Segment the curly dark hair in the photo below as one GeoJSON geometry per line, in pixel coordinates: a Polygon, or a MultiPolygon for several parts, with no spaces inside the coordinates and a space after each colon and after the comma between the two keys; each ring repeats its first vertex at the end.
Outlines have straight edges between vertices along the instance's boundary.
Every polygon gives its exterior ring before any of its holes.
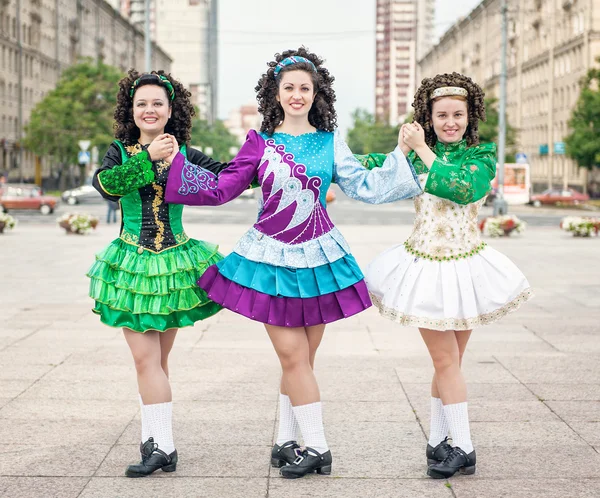
{"type": "Polygon", "coordinates": [[[273,135],[275,128],[284,120],[284,110],[276,98],[283,73],[290,71],[303,70],[310,74],[313,81],[315,94],[314,101],[308,115],[308,119],[311,125],[320,130],[332,132],[337,126],[337,116],[334,106],[336,99],[335,92],[332,87],[334,79],[326,68],[322,66],[323,60],[302,46],[296,50],[289,50],[275,54],[275,60],[269,62],[267,71],[263,74],[255,88],[257,93],[258,109],[263,117],[260,131],[273,135]],[[282,68],[276,78],[274,74],[275,68],[279,62],[290,56],[300,56],[312,61],[317,71],[307,62],[299,62],[282,68]]]}
{"type": "MultiPolygon", "coordinates": [[[[168,100],[172,110],[171,116],[165,127],[165,132],[174,135],[180,145],[190,142],[192,119],[196,112],[190,100],[191,94],[180,82],[160,69],[149,74],[162,75],[170,81],[175,92],[174,100],[168,100]]],[[[125,143],[136,143],[140,136],[140,131],[135,124],[133,116],[133,99],[130,95],[131,85],[145,73],[139,73],[133,68],[128,71],[128,75],[119,81],[119,89],[117,97],[117,105],[114,113],[115,125],[115,137],[125,143]]],[[[163,86],[168,96],[168,91],[165,85],[158,80],[150,79],[141,81],[136,88],[149,84],[163,86]]]]}
{"type": "Polygon", "coordinates": [[[432,78],[427,78],[423,79],[421,85],[415,95],[413,103],[414,110],[414,120],[421,124],[425,132],[425,139],[428,146],[433,147],[438,140],[433,128],[431,111],[433,102],[438,99],[431,100],[430,97],[433,90],[443,87],[460,87],[466,89],[468,93],[466,100],[468,112],[468,124],[464,138],[466,138],[468,146],[479,145],[479,135],[478,128],[479,120],[486,121],[486,114],[484,102],[484,93],[480,86],[473,82],[471,78],[456,72],[451,73],[439,74],[432,78]]]}

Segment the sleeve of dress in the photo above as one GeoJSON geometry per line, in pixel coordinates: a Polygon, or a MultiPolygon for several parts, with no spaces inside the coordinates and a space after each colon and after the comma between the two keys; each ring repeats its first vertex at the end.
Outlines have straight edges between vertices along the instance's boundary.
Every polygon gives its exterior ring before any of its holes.
{"type": "Polygon", "coordinates": [[[176,155],[170,167],[165,196],[166,202],[176,204],[217,206],[223,204],[238,197],[249,186],[256,175],[260,156],[259,137],[255,131],[251,130],[246,137],[246,141],[234,159],[218,175],[198,165],[193,164],[180,153],[176,155]]]}
{"type": "Polygon", "coordinates": [[[459,163],[454,163],[437,157],[430,170],[424,192],[464,205],[475,202],[483,198],[491,188],[491,182],[495,176],[496,168],[496,145],[492,143],[485,143],[469,148],[459,163]]]}
{"type": "Polygon", "coordinates": [[[104,198],[111,200],[117,200],[121,197],[139,189],[140,188],[151,183],[155,180],[152,163],[149,159],[148,153],[144,151],[129,158],[125,163],[121,164],[121,155],[119,147],[112,143],[103,160],[102,165],[94,174],[92,182],[93,186],[97,189],[104,198]]]}
{"type": "Polygon", "coordinates": [[[187,147],[187,158],[189,162],[200,167],[205,169],[217,175],[223,170],[228,167],[228,163],[224,163],[216,161],[202,152],[192,147],[187,147]]]}
{"type": "MultiPolygon", "coordinates": [[[[360,155],[355,154],[355,156],[364,167],[369,170],[376,168],[382,167],[388,155],[381,153],[368,153],[370,154],[360,155]]],[[[419,157],[411,150],[406,158],[413,167],[417,175],[428,172],[427,168],[419,157]]]]}
{"type": "Polygon", "coordinates": [[[348,146],[336,130],[334,137],[334,164],[333,181],[337,183],[343,192],[350,197],[367,203],[378,204],[409,198],[419,195],[422,191],[413,168],[401,151],[398,147],[386,158],[381,166],[370,170],[365,168],[361,163],[352,153],[348,146]]]}

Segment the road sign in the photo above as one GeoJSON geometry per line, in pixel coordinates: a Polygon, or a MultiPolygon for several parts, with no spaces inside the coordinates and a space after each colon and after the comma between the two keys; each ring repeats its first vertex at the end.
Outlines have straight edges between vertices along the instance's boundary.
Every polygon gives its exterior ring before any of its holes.
{"type": "Polygon", "coordinates": [[[516,163],[521,164],[527,164],[528,162],[526,154],[520,152],[515,155],[516,163]]]}
{"type": "Polygon", "coordinates": [[[91,143],[91,141],[89,140],[81,140],[77,142],[82,152],[83,151],[87,151],[91,143]]]}
{"type": "Polygon", "coordinates": [[[89,164],[90,162],[91,157],[90,152],[86,151],[80,151],[78,154],[78,163],[81,164],[89,164]]]}
{"type": "Polygon", "coordinates": [[[557,155],[564,155],[565,153],[565,142],[554,142],[554,154],[557,155]]]}
{"type": "Polygon", "coordinates": [[[540,156],[544,156],[548,155],[549,149],[548,144],[541,144],[539,147],[539,154],[540,156]]]}

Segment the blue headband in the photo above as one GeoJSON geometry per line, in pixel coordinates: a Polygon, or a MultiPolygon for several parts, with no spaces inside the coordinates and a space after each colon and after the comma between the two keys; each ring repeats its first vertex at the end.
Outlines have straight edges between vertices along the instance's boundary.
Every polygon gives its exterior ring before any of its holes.
{"type": "Polygon", "coordinates": [[[277,63],[277,64],[274,70],[274,77],[276,78],[281,70],[284,67],[298,63],[308,63],[312,68],[314,72],[318,72],[313,62],[303,57],[299,56],[290,56],[277,63]]]}

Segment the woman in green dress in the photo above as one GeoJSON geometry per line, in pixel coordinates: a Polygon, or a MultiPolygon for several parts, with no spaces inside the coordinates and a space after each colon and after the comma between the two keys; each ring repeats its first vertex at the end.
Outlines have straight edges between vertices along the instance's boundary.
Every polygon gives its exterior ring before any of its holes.
{"type": "Polygon", "coordinates": [[[116,141],[111,145],[93,179],[94,186],[106,199],[119,201],[122,209],[122,225],[119,237],[97,254],[96,261],[89,271],[91,296],[95,301],[94,312],[109,326],[122,328],[133,357],[137,374],[142,418],[141,463],[127,467],[127,477],[142,477],[160,469],[169,472],[176,470],[177,457],[172,434],[172,397],[168,374],[168,357],[179,328],[186,327],[217,313],[221,308],[207,298],[206,293],[195,284],[206,268],[222,259],[216,245],[188,238],[182,227],[182,205],[164,203],[164,192],[169,166],[167,160],[177,143],[184,144],[179,150],[192,161],[217,174],[227,165],[212,160],[197,150],[184,146],[190,139],[191,121],[194,110],[189,98],[191,94],[176,80],[162,71],[145,74],[130,70],[127,76],[120,81],[117,106],[114,114],[116,122],[116,141]]]}

